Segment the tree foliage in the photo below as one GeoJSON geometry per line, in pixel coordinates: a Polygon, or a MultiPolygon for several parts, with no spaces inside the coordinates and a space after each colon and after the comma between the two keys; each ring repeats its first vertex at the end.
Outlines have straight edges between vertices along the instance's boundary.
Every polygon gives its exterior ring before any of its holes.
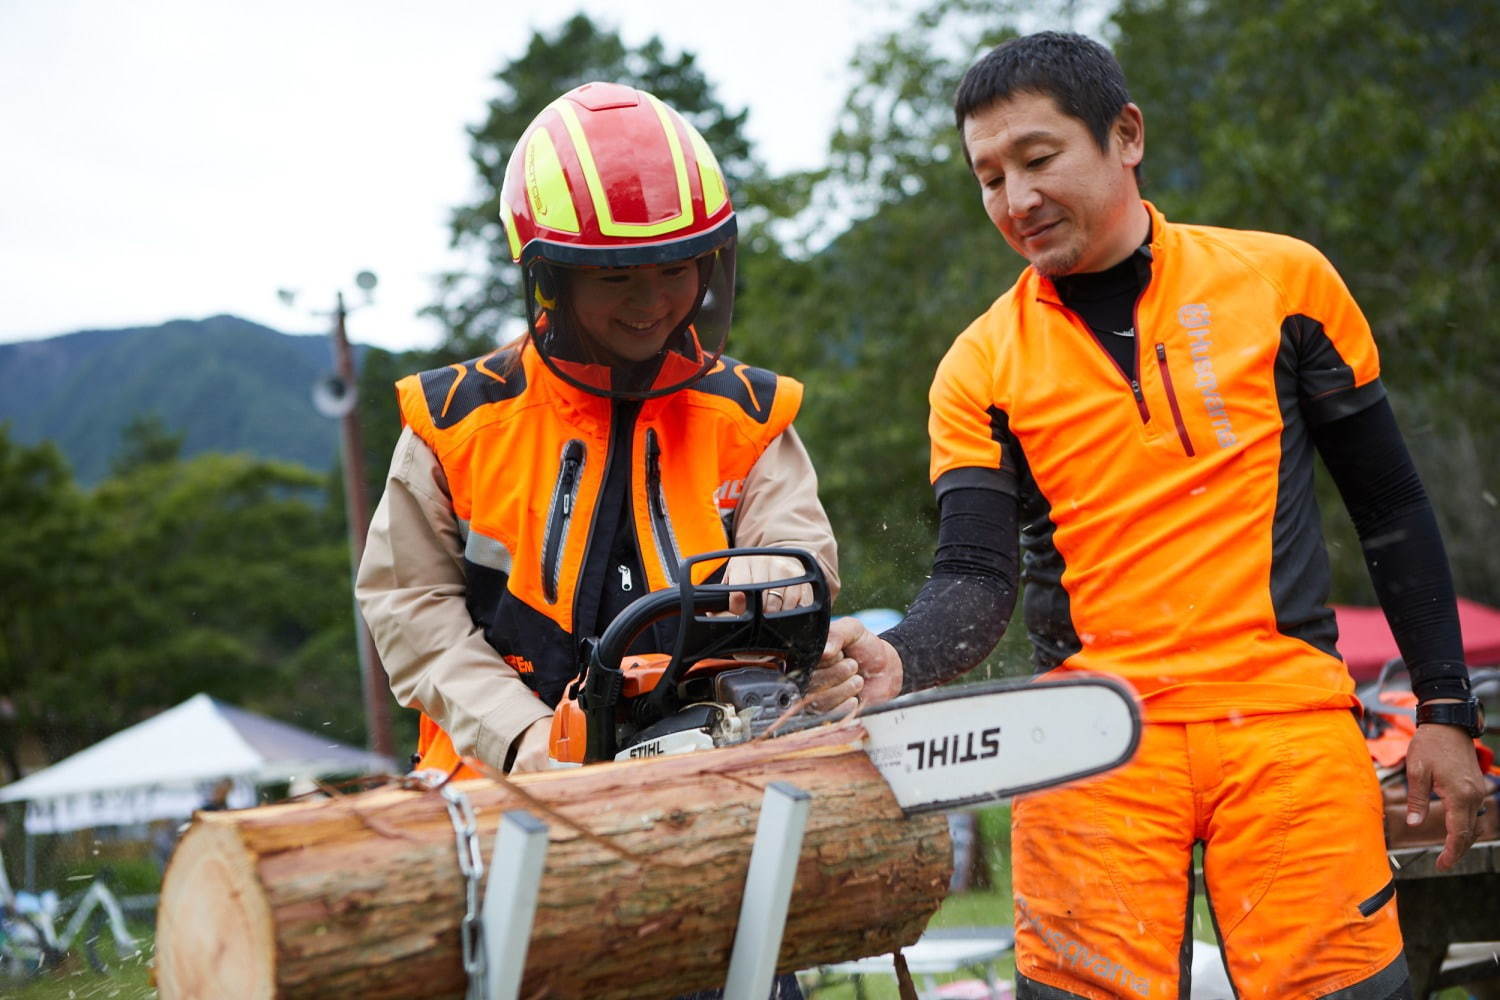
{"type": "Polygon", "coordinates": [[[57,759],[201,691],[294,722],[358,743],[363,741],[347,554],[317,475],[300,467],[234,455],[204,455],[185,462],[150,448],[151,460],[129,464],[89,493],[79,491],[51,445],[22,449],[0,434],[0,500],[10,516],[0,520],[0,691],[15,711],[16,729],[38,738],[50,759],[57,759]]]}
{"type": "Polygon", "coordinates": [[[88,576],[84,564],[89,556],[89,542],[98,526],[57,448],[49,442],[30,448],[14,444],[6,425],[0,425],[0,524],[0,700],[6,700],[12,725],[0,727],[0,751],[11,774],[17,773],[22,731],[34,732],[49,710],[46,693],[50,678],[62,677],[73,663],[77,640],[86,623],[79,620],[75,601],[88,576]]]}

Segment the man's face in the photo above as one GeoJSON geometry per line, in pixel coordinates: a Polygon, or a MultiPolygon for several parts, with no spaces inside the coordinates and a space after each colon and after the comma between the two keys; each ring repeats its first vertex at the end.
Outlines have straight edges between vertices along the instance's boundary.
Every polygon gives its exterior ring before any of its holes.
{"type": "Polygon", "coordinates": [[[571,273],[572,310],[585,334],[606,353],[608,362],[640,362],[651,358],[661,351],[669,335],[682,323],[696,303],[699,290],[699,269],[693,260],[651,266],[624,268],[581,269],[571,273]]]}
{"type": "Polygon", "coordinates": [[[1128,103],[1110,129],[1109,148],[1102,151],[1082,121],[1064,113],[1050,96],[1022,92],[967,117],[962,132],[987,213],[1011,247],[1029,261],[1039,273],[1049,277],[1102,270],[1129,256],[1145,235],[1145,217],[1133,171],[1143,155],[1143,128],[1139,108],[1128,103]]]}

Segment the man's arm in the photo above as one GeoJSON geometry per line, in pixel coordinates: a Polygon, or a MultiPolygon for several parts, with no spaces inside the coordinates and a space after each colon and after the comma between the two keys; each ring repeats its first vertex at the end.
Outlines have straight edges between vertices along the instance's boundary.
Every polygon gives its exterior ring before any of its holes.
{"type": "Polygon", "coordinates": [[[944,490],[939,482],[939,541],[931,574],[900,623],[876,637],[853,617],[834,622],[826,648],[810,685],[815,709],[842,714],[860,705],[873,706],[901,693],[939,685],[973,668],[989,654],[1005,631],[1014,607],[1017,558],[1017,502],[1013,492],[969,485],[944,490]]]}
{"type": "MultiPolygon", "coordinates": [[[[1312,438],[1343,499],[1356,528],[1375,590],[1410,675],[1413,689],[1421,702],[1465,699],[1470,694],[1450,570],[1433,510],[1387,401],[1384,397],[1352,414],[1311,426],[1312,438]]],[[[1446,870],[1468,849],[1477,834],[1477,812],[1486,790],[1469,735],[1454,725],[1426,724],[1419,726],[1407,754],[1408,824],[1419,824],[1425,819],[1430,795],[1435,792],[1445,805],[1447,838],[1437,865],[1446,870]]]]}

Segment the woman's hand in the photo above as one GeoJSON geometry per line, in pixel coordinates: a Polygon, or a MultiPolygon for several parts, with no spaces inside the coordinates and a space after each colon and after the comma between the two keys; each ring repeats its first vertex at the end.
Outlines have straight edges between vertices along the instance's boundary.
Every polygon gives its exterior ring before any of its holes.
{"type": "Polygon", "coordinates": [[[552,721],[551,716],[532,723],[519,737],[510,772],[517,773],[548,770],[550,766],[549,744],[552,721]]]}
{"type": "MultiPolygon", "coordinates": [[[[722,580],[727,584],[755,584],[803,576],[806,572],[801,562],[794,558],[779,556],[742,556],[731,559],[722,580]]],[[[806,583],[798,586],[771,590],[763,593],[763,609],[768,612],[791,609],[810,603],[812,599],[812,587],[806,583]]],[[[730,596],[730,611],[735,614],[745,613],[746,599],[743,593],[736,592],[730,596]]]]}

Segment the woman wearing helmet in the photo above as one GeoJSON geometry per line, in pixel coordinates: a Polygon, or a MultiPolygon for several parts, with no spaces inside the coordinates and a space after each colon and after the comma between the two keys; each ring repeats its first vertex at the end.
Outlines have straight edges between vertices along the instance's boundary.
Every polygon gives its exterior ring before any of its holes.
{"type": "MultiPolygon", "coordinates": [[[[469,755],[496,769],[523,771],[546,767],[551,712],[578,669],[577,637],[593,636],[642,593],[675,585],[683,558],[732,546],[794,546],[812,552],[836,589],[836,549],[810,462],[791,424],[802,395],[798,382],[721,356],[734,297],[735,219],[722,172],[697,130],[652,95],[623,86],[595,82],[572,90],[549,105],[524,132],[509,162],[501,197],[501,217],[512,258],[522,266],[529,330],[518,340],[485,357],[408,377],[397,383],[403,428],[358,574],[357,595],[399,702],[421,710],[420,767],[449,770],[469,755]]],[[[761,582],[801,572],[794,560],[736,559],[723,569],[725,582],[761,582]]],[[[804,596],[790,591],[779,598],[794,607],[804,596]]]]}

